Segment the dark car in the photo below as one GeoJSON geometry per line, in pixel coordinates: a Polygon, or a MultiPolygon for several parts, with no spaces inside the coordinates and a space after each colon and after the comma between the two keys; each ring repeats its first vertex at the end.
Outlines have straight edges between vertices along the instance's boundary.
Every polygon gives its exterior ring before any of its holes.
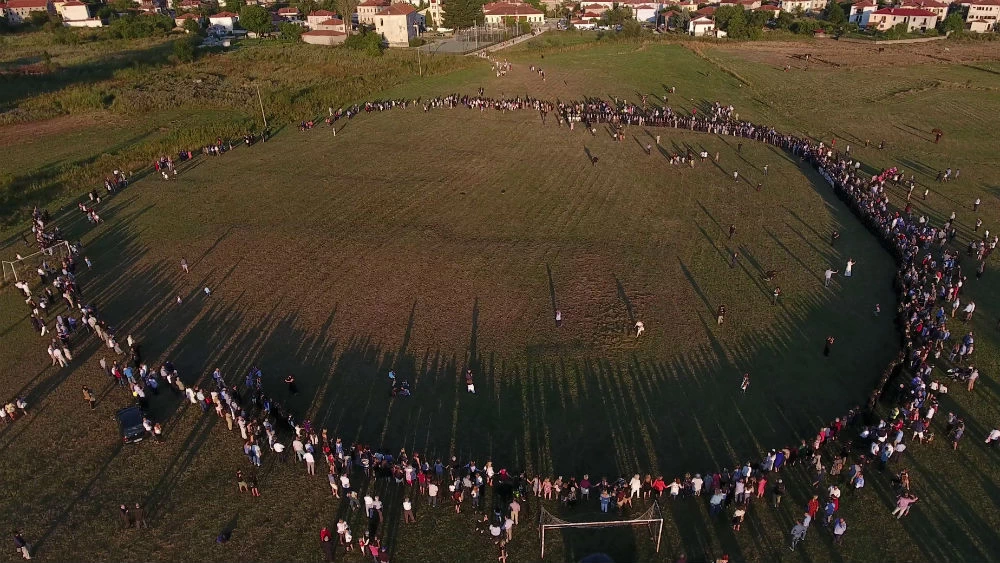
{"type": "Polygon", "coordinates": [[[124,443],[135,443],[143,440],[146,433],[143,423],[144,419],[144,412],[137,406],[123,408],[117,412],[115,416],[118,423],[121,436],[124,443]]]}

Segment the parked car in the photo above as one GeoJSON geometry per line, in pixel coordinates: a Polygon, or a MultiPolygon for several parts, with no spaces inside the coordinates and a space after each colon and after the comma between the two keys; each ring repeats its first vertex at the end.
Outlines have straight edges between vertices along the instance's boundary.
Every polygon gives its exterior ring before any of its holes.
{"type": "Polygon", "coordinates": [[[142,441],[146,433],[143,423],[144,419],[144,414],[141,408],[137,406],[120,409],[115,416],[123,442],[127,444],[142,441]]]}

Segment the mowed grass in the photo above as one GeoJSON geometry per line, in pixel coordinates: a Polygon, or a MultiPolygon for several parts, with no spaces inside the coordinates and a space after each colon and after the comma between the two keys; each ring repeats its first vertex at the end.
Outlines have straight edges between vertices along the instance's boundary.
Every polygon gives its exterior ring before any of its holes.
{"type": "MultiPolygon", "coordinates": [[[[811,175],[770,147],[700,134],[661,130],[663,149],[720,152],[720,160],[680,169],[640,148],[653,139],[642,128],[629,128],[625,143],[541,123],[535,114],[413,109],[356,118],[340,131],[285,132],[269,143],[193,164],[174,183],[145,179],[108,203],[105,225],[92,230],[72,215],[67,228],[82,236],[96,269],[82,275],[85,293],[123,333],[136,334],[153,364],[170,358],[189,382],[218,366],[235,381],[253,364],[264,369],[269,391],[284,399],[280,376],[293,371],[304,392],[289,403],[346,440],[479,460],[547,475],[703,472],[757,458],[762,449],[790,443],[862,401],[897,345],[889,319],[893,267],[874,239],[811,175]],[[819,275],[829,264],[840,270],[848,256],[858,260],[855,277],[825,290],[819,275]],[[385,374],[392,366],[413,384],[415,397],[391,401],[385,374]],[[773,307],[762,272],[777,268],[785,298],[773,307]],[[479,396],[466,395],[460,375],[468,365],[476,372],[479,396]],[[644,321],[648,333],[638,342],[627,333],[636,318],[644,321]],[[723,302],[730,312],[725,327],[714,326],[715,308],[723,302]],[[741,372],[754,376],[750,394],[737,395],[741,372]],[[821,357],[825,336],[837,336],[833,357],[821,357]],[[194,267],[187,277],[176,267],[183,255],[194,267]],[[554,327],[553,308],[563,311],[565,326],[554,327]],[[835,248],[827,238],[834,228],[843,235],[835,248]],[[587,163],[585,149],[601,158],[596,168],[587,163]],[[742,254],[738,267],[729,268],[730,251],[742,254]],[[882,318],[870,314],[875,302],[884,304],[882,318]],[[734,168],[752,183],[731,181],[734,168]]],[[[28,393],[35,414],[2,433],[5,514],[38,542],[40,558],[70,552],[92,559],[320,559],[314,532],[348,511],[330,498],[324,479],[268,462],[259,501],[237,496],[231,474],[241,466],[238,437],[171,396],[153,398],[153,414],[169,423],[167,444],[120,448],[109,415],[126,400],[99,372],[93,341],[77,350],[77,369],[50,370],[13,291],[3,293],[8,388],[28,393]],[[150,504],[155,528],[144,535],[115,531],[117,503],[137,500],[150,504]],[[78,399],[82,383],[102,391],[102,403],[94,414],[78,399]],[[212,538],[229,523],[238,529],[232,544],[212,547],[212,538]]],[[[973,420],[964,448],[952,456],[941,439],[906,461],[925,501],[902,525],[886,515],[893,501],[886,477],[872,476],[861,500],[844,502],[842,512],[853,528],[839,551],[814,530],[802,555],[788,553],[782,542],[809,493],[803,472],[792,471],[790,496],[780,511],[754,505],[746,530],[735,536],[722,521],[712,524],[700,502],[665,505],[664,561],[685,550],[693,559],[728,553],[736,560],[874,560],[987,559],[995,549],[995,474],[978,440],[995,415],[995,340],[980,337],[977,355],[986,379],[972,396],[957,388],[944,402],[973,420]]],[[[742,101],[751,95],[714,66],[679,47],[610,47],[546,56],[546,82],[520,68],[502,81],[469,72],[466,88],[565,99],[591,95],[635,97],[661,81],[700,100],[742,101]],[[625,61],[599,72],[597,64],[614,55],[625,61]]],[[[418,525],[399,524],[400,490],[379,485],[389,511],[387,538],[397,560],[487,560],[494,548],[474,532],[471,515],[418,507],[418,525]]],[[[571,561],[594,549],[623,560],[654,560],[645,529],[552,537],[547,556],[571,561]]],[[[954,157],[964,165],[962,182],[936,188],[925,208],[942,215],[938,200],[970,201],[990,172],[984,150],[954,157]]],[[[510,550],[515,560],[537,560],[536,503],[532,502],[510,550]]],[[[940,146],[910,148],[901,132],[890,138],[890,152],[864,151],[876,164],[926,151],[929,169],[940,146]]],[[[987,312],[996,297],[974,282],[970,290],[987,312]]],[[[443,92],[433,79],[414,86],[409,96],[443,92]]],[[[748,62],[741,72],[769,72],[748,62]]],[[[996,219],[995,200],[984,215],[996,219]]],[[[981,336],[993,318],[983,316],[981,336]]]]}

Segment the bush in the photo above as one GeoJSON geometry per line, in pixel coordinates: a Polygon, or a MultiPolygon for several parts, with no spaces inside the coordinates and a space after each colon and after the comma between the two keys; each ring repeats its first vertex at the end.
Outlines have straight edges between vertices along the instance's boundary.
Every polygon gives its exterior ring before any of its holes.
{"type": "Polygon", "coordinates": [[[365,32],[365,33],[349,36],[344,43],[345,47],[363,52],[371,56],[381,56],[385,48],[380,34],[373,32],[365,32]]]}
{"type": "Polygon", "coordinates": [[[409,40],[409,46],[412,47],[418,47],[422,46],[426,44],[426,42],[423,38],[419,37],[417,37],[409,40]]]}
{"type": "Polygon", "coordinates": [[[282,40],[293,41],[297,41],[300,39],[303,32],[303,27],[297,24],[289,22],[283,22],[279,24],[279,30],[282,40]]]}
{"type": "Polygon", "coordinates": [[[200,41],[198,37],[194,35],[175,40],[173,46],[173,53],[179,62],[186,63],[194,61],[196,57],[196,48],[200,41]]]}
{"type": "Polygon", "coordinates": [[[125,39],[133,39],[164,35],[170,32],[174,26],[174,20],[168,16],[158,15],[127,15],[113,21],[109,27],[108,33],[112,38],[125,39]]]}

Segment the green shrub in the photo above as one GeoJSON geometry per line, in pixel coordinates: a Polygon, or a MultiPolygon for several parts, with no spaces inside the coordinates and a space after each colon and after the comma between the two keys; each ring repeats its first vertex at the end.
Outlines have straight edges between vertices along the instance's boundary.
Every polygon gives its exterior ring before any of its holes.
{"type": "Polygon", "coordinates": [[[380,56],[383,52],[385,48],[381,35],[374,32],[366,32],[359,34],[349,36],[344,44],[347,48],[363,52],[371,56],[380,56]]]}

